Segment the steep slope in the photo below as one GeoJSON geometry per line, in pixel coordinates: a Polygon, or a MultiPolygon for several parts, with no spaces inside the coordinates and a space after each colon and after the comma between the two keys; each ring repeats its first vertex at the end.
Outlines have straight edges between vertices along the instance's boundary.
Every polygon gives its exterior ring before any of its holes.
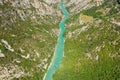
{"type": "Polygon", "coordinates": [[[29,19],[30,20],[33,22],[35,22],[41,24],[45,23],[49,24],[53,23],[52,24],[58,23],[58,22],[60,19],[61,13],[59,7],[58,8],[56,7],[57,8],[53,7],[56,5],[52,5],[55,3],[49,3],[51,2],[47,1],[46,2],[42,0],[41,1],[37,0],[16,0],[18,1],[12,0],[2,0],[0,1],[0,5],[1,13],[0,11],[1,17],[1,21],[2,19],[1,24],[3,26],[10,25],[10,24],[19,20],[20,20],[24,21],[29,19]]]}
{"type": "Polygon", "coordinates": [[[49,3],[49,1],[37,0],[0,0],[0,80],[15,80],[19,78],[21,80],[33,80],[42,79],[51,60],[52,55],[53,55],[56,42],[58,33],[59,31],[58,27],[58,23],[62,16],[58,5],[58,7],[54,8],[54,3],[49,3]]]}
{"type": "Polygon", "coordinates": [[[119,24],[115,24],[118,23],[119,23],[120,17],[119,4],[113,0],[114,1],[107,1],[100,6],[95,6],[89,9],[85,10],[81,12],[75,16],[75,14],[72,18],[71,16],[67,24],[67,28],[65,44],[65,50],[63,59],[62,63],[57,71],[54,75],[54,76],[53,80],[119,80],[120,78],[120,64],[119,66],[120,58],[120,26],[119,24]],[[115,23],[112,22],[117,22],[115,23]]]}
{"type": "MultiPolygon", "coordinates": [[[[61,12],[58,0],[0,0],[0,80],[17,80],[15,79],[24,80],[38,80],[38,79],[42,80],[45,73],[50,63],[55,49],[55,45],[57,41],[58,33],[59,33],[58,24],[61,20],[63,16],[61,12]]],[[[65,34],[66,38],[65,47],[65,55],[62,63],[59,69],[56,73],[54,77],[55,80],[80,80],[78,79],[88,80],[92,77],[97,75],[103,78],[106,74],[108,75],[107,80],[112,75],[115,79],[118,78],[119,72],[118,62],[119,62],[119,44],[120,39],[119,32],[119,23],[120,17],[118,17],[120,12],[119,11],[119,4],[113,4],[114,0],[109,1],[103,4],[104,0],[64,0],[65,5],[70,14],[70,18],[66,25],[67,32],[65,34]],[[95,71],[97,72],[91,76],[89,75],[95,71]],[[86,79],[86,75],[88,76],[86,79]]],[[[92,80],[97,79],[96,77],[92,80]]]]}
{"type": "MultiPolygon", "coordinates": [[[[42,79],[44,74],[46,71],[48,66],[49,66],[51,59],[51,58],[53,55],[54,50],[58,34],[59,30],[58,28],[58,24],[62,18],[63,16],[61,12],[58,0],[0,0],[0,80],[17,79],[19,79],[18,78],[23,80],[28,79],[35,80],[39,78],[40,79],[42,79]]],[[[65,2],[64,2],[66,7],[68,8],[72,15],[77,13],[80,10],[76,11],[77,8],[84,8],[80,6],[78,7],[76,6],[80,3],[78,2],[71,2],[70,0],[65,2]]],[[[89,0],[82,4],[84,5],[88,4],[89,0]]],[[[84,0],[80,0],[81,4],[83,1],[84,0]]]]}

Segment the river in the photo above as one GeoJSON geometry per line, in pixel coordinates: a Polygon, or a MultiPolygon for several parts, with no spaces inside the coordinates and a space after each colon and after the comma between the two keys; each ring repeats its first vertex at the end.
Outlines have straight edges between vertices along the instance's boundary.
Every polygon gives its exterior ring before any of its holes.
{"type": "Polygon", "coordinates": [[[61,22],[59,24],[60,31],[58,37],[58,39],[54,53],[54,55],[52,59],[52,61],[49,67],[47,72],[44,77],[44,80],[52,80],[52,77],[55,72],[58,68],[62,60],[64,49],[64,39],[65,27],[65,23],[67,20],[69,16],[69,14],[64,5],[62,1],[63,0],[60,0],[59,3],[61,7],[61,9],[64,15],[65,15],[61,22]]]}

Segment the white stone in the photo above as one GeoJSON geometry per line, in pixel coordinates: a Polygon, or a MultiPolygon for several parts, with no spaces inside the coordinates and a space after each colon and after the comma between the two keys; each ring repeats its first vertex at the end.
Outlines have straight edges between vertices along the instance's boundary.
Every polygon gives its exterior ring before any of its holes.
{"type": "Polygon", "coordinates": [[[14,48],[13,50],[12,48],[8,43],[6,40],[2,39],[1,38],[1,42],[4,44],[5,48],[12,52],[14,52],[14,48]]]}
{"type": "Polygon", "coordinates": [[[0,58],[5,57],[5,55],[4,54],[0,52],[0,58]]]}
{"type": "Polygon", "coordinates": [[[16,74],[15,73],[14,77],[17,78],[21,77],[22,74],[23,76],[24,72],[20,72],[16,74]]]}

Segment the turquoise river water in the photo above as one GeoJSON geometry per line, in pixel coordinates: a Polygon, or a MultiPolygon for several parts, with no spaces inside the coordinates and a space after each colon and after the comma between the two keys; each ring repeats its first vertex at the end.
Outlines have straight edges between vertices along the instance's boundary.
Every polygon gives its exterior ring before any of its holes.
{"type": "Polygon", "coordinates": [[[63,0],[59,0],[61,1],[59,2],[61,7],[61,9],[64,15],[65,15],[61,22],[59,24],[60,31],[58,36],[58,40],[56,45],[56,49],[55,49],[53,58],[51,63],[49,67],[47,72],[44,77],[44,80],[52,80],[52,77],[55,72],[58,68],[62,60],[64,49],[64,37],[65,27],[65,23],[69,16],[69,14],[64,5],[62,1],[63,0]]]}

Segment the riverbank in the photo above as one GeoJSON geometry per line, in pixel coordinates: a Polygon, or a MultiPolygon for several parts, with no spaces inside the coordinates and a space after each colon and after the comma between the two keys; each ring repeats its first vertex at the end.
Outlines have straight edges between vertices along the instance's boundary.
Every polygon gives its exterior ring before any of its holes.
{"type": "Polygon", "coordinates": [[[62,21],[61,21],[59,25],[60,31],[58,37],[58,39],[54,53],[54,55],[50,65],[48,68],[48,70],[44,77],[44,80],[52,80],[52,77],[55,72],[58,68],[62,60],[64,49],[64,37],[65,27],[65,23],[68,18],[69,14],[64,6],[63,2],[60,0],[60,4],[61,8],[62,11],[65,16],[62,21]]]}

